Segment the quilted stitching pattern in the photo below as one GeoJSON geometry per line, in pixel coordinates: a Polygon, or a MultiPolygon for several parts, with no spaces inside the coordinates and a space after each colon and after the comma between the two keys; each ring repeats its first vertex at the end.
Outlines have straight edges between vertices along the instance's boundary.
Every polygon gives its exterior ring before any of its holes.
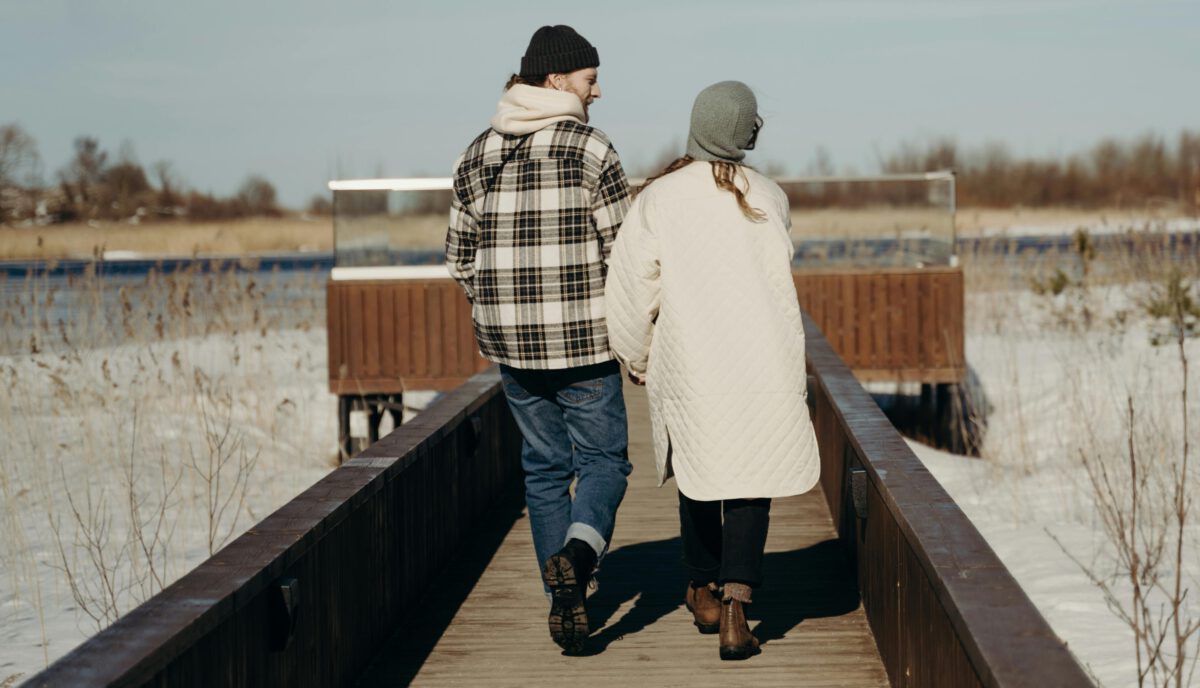
{"type": "Polygon", "coordinates": [[[792,246],[788,236],[789,214],[786,196],[772,181],[747,169],[748,201],[769,216],[765,224],[746,220],[732,195],[715,187],[708,163],[694,163],[655,182],[634,200],[613,250],[606,287],[609,339],[615,356],[630,369],[647,375],[660,484],[674,473],[682,493],[695,500],[790,496],[812,489],[820,474],[815,435],[806,403],[806,376],[802,320],[791,275],[792,246]]]}

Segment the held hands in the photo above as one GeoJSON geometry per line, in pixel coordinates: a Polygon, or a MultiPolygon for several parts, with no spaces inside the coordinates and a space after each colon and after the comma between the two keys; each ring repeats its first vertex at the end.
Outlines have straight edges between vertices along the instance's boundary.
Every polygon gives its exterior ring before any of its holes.
{"type": "Polygon", "coordinates": [[[631,370],[627,371],[629,380],[636,385],[643,386],[646,384],[646,379],[644,375],[639,375],[631,370]]]}

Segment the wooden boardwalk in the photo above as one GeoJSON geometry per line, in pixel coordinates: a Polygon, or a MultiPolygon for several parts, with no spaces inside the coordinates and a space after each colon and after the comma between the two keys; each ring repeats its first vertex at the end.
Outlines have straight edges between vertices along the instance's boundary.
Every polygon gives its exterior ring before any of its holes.
{"type": "Polygon", "coordinates": [[[633,473],[619,516],[612,550],[603,563],[599,590],[590,598],[589,609],[595,630],[585,657],[564,657],[548,636],[545,617],[548,606],[541,588],[527,520],[522,512],[520,493],[511,495],[450,567],[415,611],[397,631],[359,686],[476,686],[667,686],[887,686],[887,677],[858,598],[855,580],[839,549],[827,507],[819,488],[804,496],[774,501],[765,564],[766,581],[749,610],[751,628],[764,645],[762,654],[744,662],[722,662],[718,657],[716,636],[698,635],[682,602],[686,579],[681,564],[675,483],[657,488],[645,390],[626,385],[633,473]]]}

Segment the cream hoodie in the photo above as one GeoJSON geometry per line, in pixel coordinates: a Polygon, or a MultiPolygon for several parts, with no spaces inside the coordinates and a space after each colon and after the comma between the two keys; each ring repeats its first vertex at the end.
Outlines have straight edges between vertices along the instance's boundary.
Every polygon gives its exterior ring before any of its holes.
{"type": "Polygon", "coordinates": [[[493,129],[503,134],[516,135],[526,135],[560,121],[574,120],[582,124],[587,124],[587,117],[581,101],[575,94],[546,88],[517,84],[506,91],[497,105],[497,110],[490,123],[493,129]]]}

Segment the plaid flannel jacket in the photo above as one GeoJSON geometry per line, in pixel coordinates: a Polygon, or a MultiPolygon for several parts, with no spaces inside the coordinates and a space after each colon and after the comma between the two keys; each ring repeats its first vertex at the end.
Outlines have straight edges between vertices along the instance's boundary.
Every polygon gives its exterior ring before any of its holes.
{"type": "Polygon", "coordinates": [[[605,317],[604,288],[608,255],[630,202],[628,182],[615,150],[603,132],[574,121],[560,121],[526,136],[508,135],[489,129],[474,140],[455,164],[452,200],[446,246],[446,264],[471,301],[475,332],[482,356],[492,361],[525,369],[559,369],[611,361],[605,317]]]}

